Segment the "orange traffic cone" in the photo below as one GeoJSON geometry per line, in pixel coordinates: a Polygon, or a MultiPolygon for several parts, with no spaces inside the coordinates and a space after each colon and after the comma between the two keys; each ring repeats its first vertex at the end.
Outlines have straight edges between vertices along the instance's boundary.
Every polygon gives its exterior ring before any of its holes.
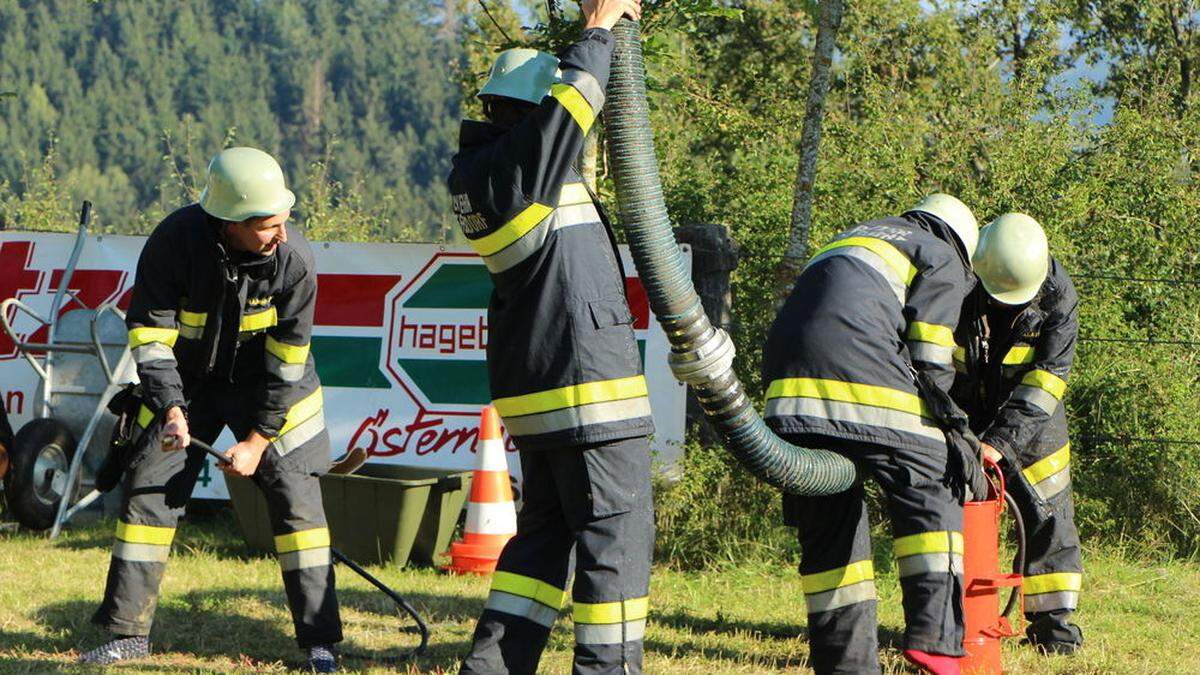
{"type": "Polygon", "coordinates": [[[449,551],[452,561],[445,569],[460,574],[488,574],[494,572],[501,550],[516,532],[516,515],[503,440],[498,415],[494,407],[488,406],[482,409],[477,460],[467,510],[463,541],[452,543],[449,551]]]}

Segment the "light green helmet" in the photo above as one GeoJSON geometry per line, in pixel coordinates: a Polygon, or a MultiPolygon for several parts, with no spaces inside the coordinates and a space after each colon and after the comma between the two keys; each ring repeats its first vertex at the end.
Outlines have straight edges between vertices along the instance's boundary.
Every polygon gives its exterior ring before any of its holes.
{"type": "Polygon", "coordinates": [[[1030,216],[1019,213],[1006,213],[997,218],[981,230],[978,250],[974,256],[974,268],[984,288],[991,297],[1004,304],[1019,305],[1029,302],[1037,295],[1047,276],[1049,269],[1049,254],[1047,238],[1041,225],[1030,216]]]}
{"type": "Polygon", "coordinates": [[[921,211],[934,216],[946,223],[965,247],[969,259],[973,258],[979,240],[979,228],[976,218],[968,207],[958,199],[950,195],[942,193],[935,193],[929,195],[916,205],[912,207],[909,211],[921,211]]]}
{"type": "Polygon", "coordinates": [[[476,97],[499,96],[526,101],[536,105],[550,93],[551,85],[558,81],[561,76],[558,59],[550,54],[527,48],[515,48],[506,50],[499,55],[491,71],[490,77],[478,93],[476,97]]]}
{"type": "Polygon", "coordinates": [[[287,189],[283,173],[279,165],[271,155],[252,147],[232,147],[224,150],[215,156],[209,164],[206,185],[199,199],[200,206],[208,214],[225,221],[239,222],[254,217],[274,216],[290,209],[296,201],[294,193],[287,189]]]}

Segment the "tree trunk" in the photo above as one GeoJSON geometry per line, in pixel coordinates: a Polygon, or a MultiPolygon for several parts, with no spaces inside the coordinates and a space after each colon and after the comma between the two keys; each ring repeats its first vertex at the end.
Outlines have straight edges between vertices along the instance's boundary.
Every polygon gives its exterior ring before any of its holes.
{"type": "Polygon", "coordinates": [[[801,270],[808,253],[812,213],[813,189],[825,102],[830,82],[830,72],[836,39],[845,10],[845,0],[821,0],[819,8],[818,27],[812,62],[805,116],[799,148],[799,161],[795,183],[791,223],[788,245],[783,259],[777,268],[774,291],[777,305],[781,305],[795,278],[801,270]]]}

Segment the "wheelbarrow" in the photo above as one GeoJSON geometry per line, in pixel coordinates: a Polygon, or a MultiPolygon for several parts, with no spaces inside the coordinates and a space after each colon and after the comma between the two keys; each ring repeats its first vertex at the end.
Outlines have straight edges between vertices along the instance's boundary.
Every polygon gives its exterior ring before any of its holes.
{"type": "Polygon", "coordinates": [[[92,475],[84,475],[85,457],[91,456],[95,466],[105,455],[114,418],[105,409],[112,396],[137,377],[128,348],[124,314],[113,302],[89,309],[70,289],[71,280],[87,239],[91,203],[83,202],[76,240],[47,316],[14,297],[0,302],[0,325],[41,381],[34,407],[36,417],[18,430],[9,450],[10,467],[3,480],[8,506],[22,526],[39,531],[50,529],[50,537],[57,536],[63,523],[101,496],[94,488],[80,498],[84,489],[92,486],[92,475]],[[18,336],[13,324],[20,312],[47,330],[45,343],[26,342],[18,336]],[[70,298],[81,307],[61,312],[66,299],[70,298]]]}

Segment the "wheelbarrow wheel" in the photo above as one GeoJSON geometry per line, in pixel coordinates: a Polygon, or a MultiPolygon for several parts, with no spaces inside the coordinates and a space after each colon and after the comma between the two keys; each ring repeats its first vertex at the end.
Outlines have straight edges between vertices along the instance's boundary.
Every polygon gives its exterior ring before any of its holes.
{"type": "Polygon", "coordinates": [[[75,492],[66,483],[71,460],[76,449],[76,440],[65,424],[50,418],[32,420],[17,432],[9,453],[10,469],[4,477],[5,494],[8,506],[19,523],[26,528],[37,531],[48,529],[53,525],[60,499],[75,492]]]}

